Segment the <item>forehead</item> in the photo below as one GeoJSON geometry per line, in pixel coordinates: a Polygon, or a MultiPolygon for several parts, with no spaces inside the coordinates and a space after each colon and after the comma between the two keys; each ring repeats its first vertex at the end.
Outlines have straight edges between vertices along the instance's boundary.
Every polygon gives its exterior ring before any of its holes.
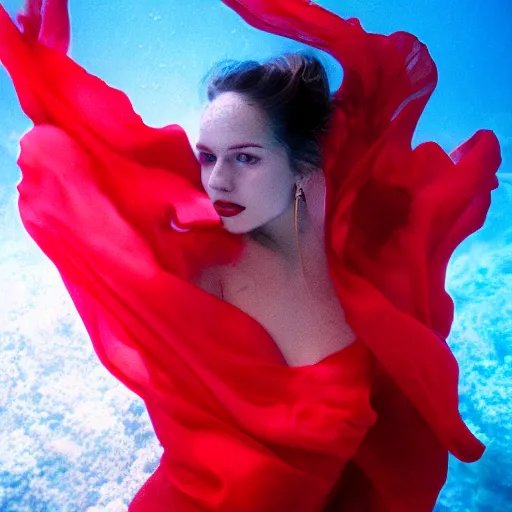
{"type": "Polygon", "coordinates": [[[261,109],[256,106],[250,105],[238,94],[234,93],[223,93],[210,103],[206,108],[201,118],[200,131],[200,138],[204,143],[213,142],[218,138],[233,137],[246,139],[248,137],[262,139],[268,138],[270,134],[270,125],[267,116],[261,109]]]}

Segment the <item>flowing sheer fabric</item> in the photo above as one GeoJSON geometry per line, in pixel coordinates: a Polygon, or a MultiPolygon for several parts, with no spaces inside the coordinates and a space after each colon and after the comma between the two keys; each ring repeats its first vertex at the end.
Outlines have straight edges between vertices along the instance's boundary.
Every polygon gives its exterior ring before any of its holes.
{"type": "Polygon", "coordinates": [[[249,315],[189,283],[204,266],[236,260],[243,248],[240,237],[227,233],[200,184],[200,170],[184,130],[179,125],[151,129],[135,114],[126,96],[90,75],[65,55],[70,40],[66,0],[29,1],[17,28],[0,5],[0,58],[12,78],[23,109],[36,126],[21,140],[19,206],[25,228],[58,269],[90,335],[99,358],[109,371],[144,400],[164,453],[161,464],[130,505],[130,511],[336,511],[431,511],[446,477],[448,452],[465,462],[477,461],[485,449],[464,424],[458,412],[458,365],[445,341],[453,320],[453,303],[444,286],[446,267],[455,248],[485,221],[500,159],[499,145],[492,131],[480,131],[449,155],[432,141],[411,149],[411,140],[417,121],[437,83],[436,68],[425,46],[405,31],[386,36],[365,33],[357,19],[345,20],[306,0],[224,0],[225,4],[258,29],[300,41],[330,53],[344,68],[344,80],[334,96],[335,110],[329,132],[323,140],[326,187],[325,233],[328,262],[338,296],[358,341],[312,366],[288,367],[269,333],[249,315]]]}

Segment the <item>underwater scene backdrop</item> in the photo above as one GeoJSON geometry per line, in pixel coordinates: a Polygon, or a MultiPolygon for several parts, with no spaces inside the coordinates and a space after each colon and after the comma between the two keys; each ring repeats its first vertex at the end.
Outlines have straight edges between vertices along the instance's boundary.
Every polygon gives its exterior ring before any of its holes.
{"type": "MultiPolygon", "coordinates": [[[[55,268],[23,230],[17,210],[16,185],[21,176],[16,165],[19,138],[31,126],[19,107],[9,76],[0,69],[0,512],[124,512],[128,503],[157,466],[161,451],[141,400],[116,381],[100,363],[55,268]]],[[[512,502],[512,215],[512,70],[509,53],[512,48],[511,8],[506,0],[444,2],[440,0],[325,0],[316,2],[344,17],[358,17],[366,30],[385,34],[400,30],[411,32],[427,45],[439,70],[439,84],[423,115],[415,137],[415,144],[434,139],[448,152],[480,128],[494,129],[502,145],[503,163],[498,176],[501,186],[493,192],[493,201],[484,227],[458,247],[448,267],[447,287],[455,302],[455,321],[448,341],[460,364],[460,412],[472,431],[488,446],[482,460],[466,466],[451,457],[448,479],[438,501],[435,511],[466,512],[509,510],[512,502]]],[[[72,23],[72,57],[87,70],[126,92],[146,123],[158,126],[174,123],[182,124],[195,144],[204,94],[199,83],[212,64],[224,58],[261,60],[282,52],[304,49],[303,45],[252,29],[219,1],[211,0],[116,2],[70,0],[72,23]]],[[[331,56],[310,50],[327,66],[333,90],[338,87],[343,74],[331,56]]],[[[20,0],[1,1],[12,16],[21,6],[20,0]]]]}

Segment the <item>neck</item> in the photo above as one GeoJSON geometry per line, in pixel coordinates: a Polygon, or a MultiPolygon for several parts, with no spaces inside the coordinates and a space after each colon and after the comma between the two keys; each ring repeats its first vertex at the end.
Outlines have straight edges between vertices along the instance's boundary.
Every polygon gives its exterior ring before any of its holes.
{"type": "MultiPolygon", "coordinates": [[[[282,260],[283,264],[292,268],[300,267],[301,263],[300,255],[296,238],[294,216],[294,202],[284,213],[274,220],[259,228],[247,234],[249,238],[262,246],[266,247],[274,253],[282,260]]],[[[302,200],[299,200],[298,217],[298,232],[301,251],[304,257],[305,247],[311,248],[312,244],[317,244],[321,241],[314,232],[313,226],[305,204],[302,200]]]]}

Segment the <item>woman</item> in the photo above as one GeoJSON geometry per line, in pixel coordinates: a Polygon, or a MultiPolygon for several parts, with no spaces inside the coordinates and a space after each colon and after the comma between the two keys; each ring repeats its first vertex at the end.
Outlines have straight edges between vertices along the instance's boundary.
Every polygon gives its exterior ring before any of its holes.
{"type": "Polygon", "coordinates": [[[325,129],[330,116],[331,108],[328,79],[319,60],[291,53],[262,65],[253,62],[227,67],[211,79],[208,89],[209,105],[203,114],[197,146],[203,186],[228,232],[243,235],[245,251],[232,265],[205,268],[196,282],[200,287],[235,305],[258,320],[272,336],[288,364],[294,366],[312,364],[352,343],[355,335],[346,322],[329,275],[322,235],[323,223],[323,202],[321,182],[321,149],[317,138],[325,129]],[[309,205],[305,209],[304,189],[311,178],[315,187],[308,189],[309,205]]]}
{"type": "Polygon", "coordinates": [[[130,504],[130,510],[228,511],[431,511],[446,477],[448,451],[466,463],[480,458],[484,448],[459,418],[457,388],[458,366],[446,343],[453,317],[453,303],[444,288],[446,264],[460,242],[484,223],[500,160],[498,141],[491,132],[481,131],[448,156],[432,142],[411,150],[411,138],[420,115],[437,82],[436,69],[425,46],[410,34],[398,33],[385,37],[364,32],[357,20],[344,20],[305,0],[223,0],[249,23],[263,30],[295,39],[330,53],[345,67],[342,87],[330,98],[325,73],[314,59],[290,54],[260,66],[252,63],[222,70],[209,81],[209,103],[201,121],[198,163],[183,130],[176,124],[157,130],[144,126],[124,95],[91,76],[64,55],[69,42],[65,0],[47,1],[42,18],[40,1],[29,2],[20,32],[0,8],[0,58],[12,77],[23,109],[36,125],[21,141],[20,213],[26,229],[56,265],[85,324],[100,360],[117,378],[144,399],[164,453],[159,467],[130,504]]]}

